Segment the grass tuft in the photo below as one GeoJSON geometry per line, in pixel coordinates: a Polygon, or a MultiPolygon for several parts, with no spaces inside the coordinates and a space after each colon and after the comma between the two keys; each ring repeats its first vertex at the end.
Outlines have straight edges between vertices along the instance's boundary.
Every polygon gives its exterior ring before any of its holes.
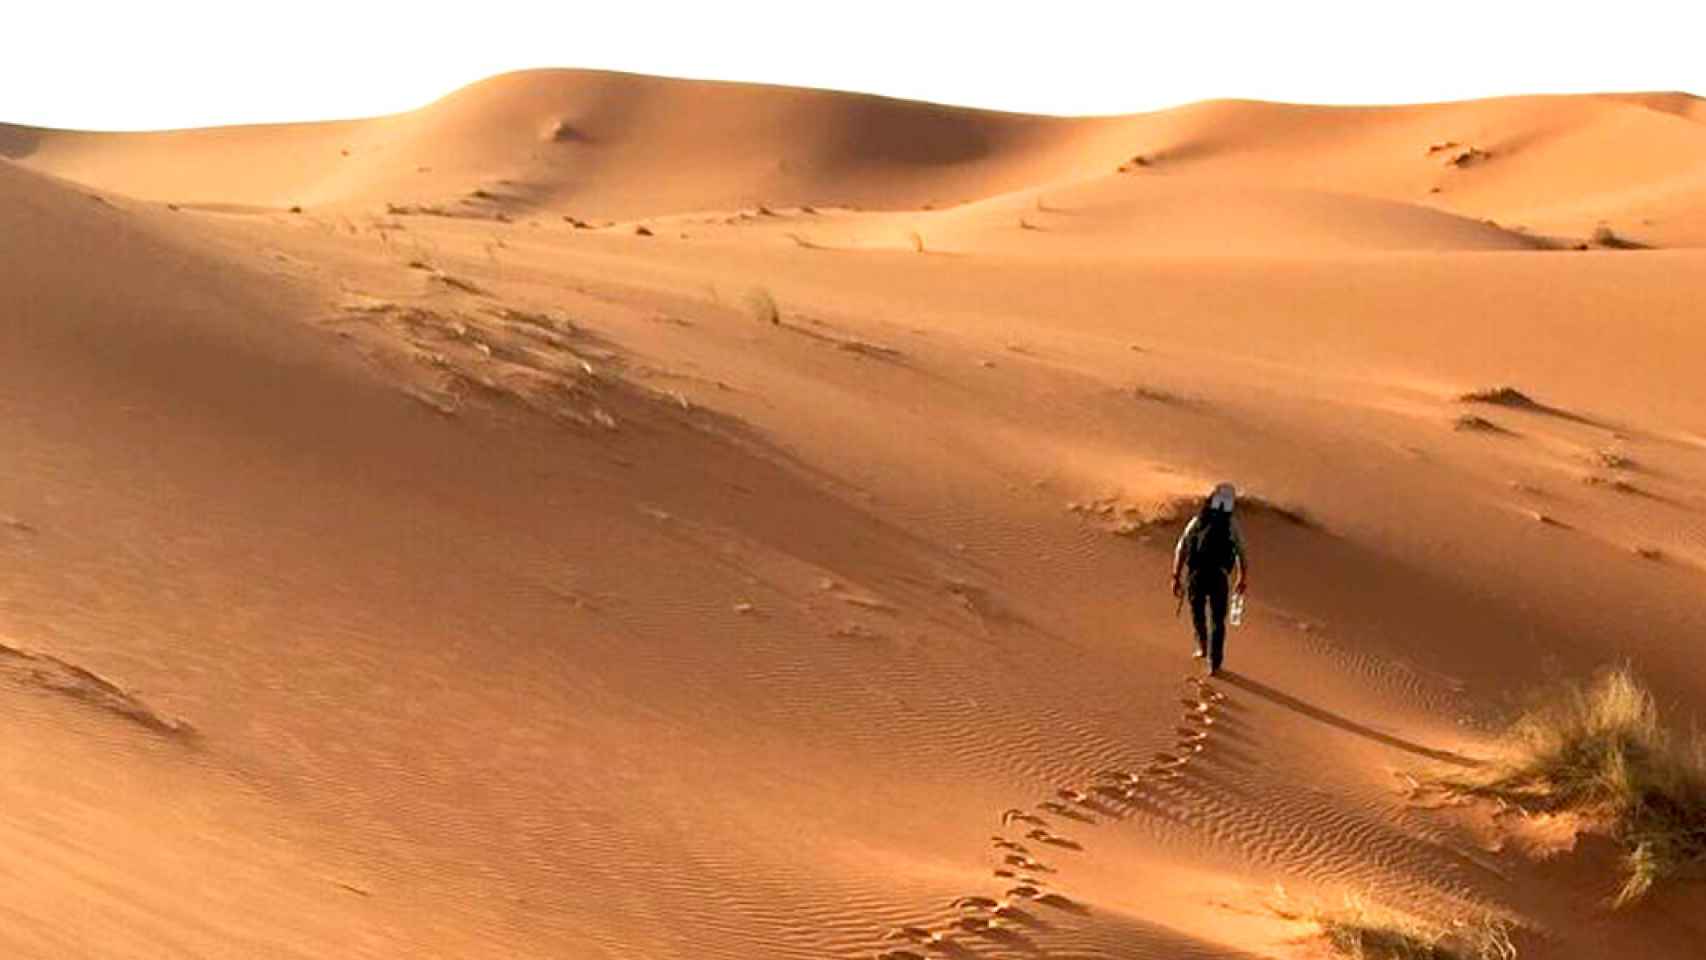
{"type": "Polygon", "coordinates": [[[1593,231],[1590,238],[1592,244],[1608,249],[1629,250],[1645,249],[1644,245],[1623,236],[1614,231],[1609,225],[1599,224],[1593,231]]]}
{"type": "Polygon", "coordinates": [[[781,311],[774,297],[767,288],[757,287],[749,292],[746,299],[747,306],[757,320],[775,325],[781,325],[781,311]]]}
{"type": "Polygon", "coordinates": [[[1290,909],[1283,905],[1273,908],[1282,918],[1313,925],[1319,938],[1337,955],[1355,960],[1514,960],[1517,954],[1506,923],[1490,916],[1474,920],[1460,920],[1444,925],[1373,905],[1361,898],[1349,897],[1340,909],[1311,908],[1290,909]]]}
{"type": "Polygon", "coordinates": [[[1470,774],[1440,781],[1442,788],[1459,795],[1491,799],[1531,813],[1575,813],[1602,824],[1624,850],[1622,883],[1612,900],[1614,907],[1636,902],[1664,880],[1694,873],[1706,864],[1706,744],[1698,736],[1683,740],[1664,727],[1652,695],[1626,666],[1606,672],[1588,684],[1565,687],[1551,699],[1519,718],[1508,731],[1508,756],[1470,774]]]}

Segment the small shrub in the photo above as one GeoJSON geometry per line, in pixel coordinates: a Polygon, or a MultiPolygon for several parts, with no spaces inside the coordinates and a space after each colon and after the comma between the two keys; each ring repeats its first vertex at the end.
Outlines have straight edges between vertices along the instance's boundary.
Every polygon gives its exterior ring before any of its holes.
{"type": "Polygon", "coordinates": [[[1449,152],[1446,163],[1451,166],[1458,168],[1464,168],[1482,163],[1489,159],[1491,154],[1479,148],[1471,146],[1467,147],[1459,146],[1449,152]]]}
{"type": "Polygon", "coordinates": [[[1706,866],[1706,744],[1698,738],[1682,743],[1663,726],[1651,693],[1625,667],[1607,672],[1586,686],[1570,686],[1517,720],[1508,732],[1508,754],[1501,760],[1464,776],[1439,781],[1449,793],[1497,800],[1526,812],[1579,814],[1602,825],[1624,849],[1624,876],[1612,903],[1618,907],[1641,899],[1659,882],[1706,866]]]}
{"type": "Polygon", "coordinates": [[[757,319],[775,325],[780,325],[781,317],[779,308],[774,298],[766,288],[760,287],[754,289],[747,295],[747,305],[757,319]]]}
{"type": "Polygon", "coordinates": [[[1599,224],[1593,231],[1590,238],[1592,244],[1605,248],[1627,250],[1642,249],[1643,245],[1622,236],[1614,231],[1609,225],[1599,224]]]}

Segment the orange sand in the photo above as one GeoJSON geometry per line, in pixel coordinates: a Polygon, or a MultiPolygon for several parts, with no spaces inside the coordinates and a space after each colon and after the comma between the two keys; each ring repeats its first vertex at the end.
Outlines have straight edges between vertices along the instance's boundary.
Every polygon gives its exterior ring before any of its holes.
{"type": "Polygon", "coordinates": [[[1348,893],[1438,918],[1490,912],[1514,922],[1524,957],[1695,957],[1706,936],[1698,885],[1611,914],[1612,849],[1597,837],[1543,860],[1479,812],[1423,810],[1405,798],[1405,778],[1489,749],[1491,726],[1535,686],[1627,658],[1684,723],[1706,698],[1706,486],[1706,105],[1686,95],[1533,98],[1362,110],[1216,101],[1143,116],[1061,121],[806,91],[559,71],[499,76],[410,114],[345,123],[98,135],[0,126],[0,700],[10,732],[0,745],[0,954],[10,957],[349,957],[804,958],[923,955],[1164,958],[1310,955],[1272,892],[1332,903],[1348,893]],[[1226,477],[1248,489],[1253,582],[1246,625],[1231,634],[1228,677],[1205,700],[1165,583],[1181,502],[1226,477]],[[950,931],[957,896],[1000,897],[1013,885],[992,835],[1024,845],[1038,889],[995,931],[950,931]],[[1458,395],[1507,383],[1544,408],[1470,407],[1458,395]],[[903,925],[951,935],[935,948],[883,935],[903,925]],[[1013,807],[1047,820],[1047,837],[1000,818],[1013,807]],[[1502,430],[1453,429],[1471,411],[1502,430]]]}

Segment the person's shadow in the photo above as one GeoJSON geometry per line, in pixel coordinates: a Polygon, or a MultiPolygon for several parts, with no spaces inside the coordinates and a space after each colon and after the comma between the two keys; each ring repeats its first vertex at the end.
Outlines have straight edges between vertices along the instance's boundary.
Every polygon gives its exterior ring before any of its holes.
{"type": "Polygon", "coordinates": [[[1370,740],[1436,761],[1467,767],[1479,766],[1477,761],[1452,752],[1430,748],[1372,728],[1279,691],[1243,675],[1223,670],[1219,677],[1226,683],[1244,690],[1317,721],[1370,740]]]}

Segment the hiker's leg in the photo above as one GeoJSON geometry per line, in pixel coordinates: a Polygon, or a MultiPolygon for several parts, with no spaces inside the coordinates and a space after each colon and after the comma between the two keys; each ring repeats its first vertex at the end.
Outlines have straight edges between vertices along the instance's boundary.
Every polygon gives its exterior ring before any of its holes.
{"type": "Polygon", "coordinates": [[[1229,594],[1228,584],[1225,579],[1220,579],[1207,591],[1210,610],[1211,628],[1209,650],[1209,662],[1212,670],[1218,670],[1223,662],[1229,594]]]}
{"type": "Polygon", "coordinates": [[[1208,626],[1206,620],[1208,598],[1204,591],[1193,588],[1189,593],[1189,599],[1196,642],[1196,648],[1199,656],[1208,656],[1208,626]]]}

